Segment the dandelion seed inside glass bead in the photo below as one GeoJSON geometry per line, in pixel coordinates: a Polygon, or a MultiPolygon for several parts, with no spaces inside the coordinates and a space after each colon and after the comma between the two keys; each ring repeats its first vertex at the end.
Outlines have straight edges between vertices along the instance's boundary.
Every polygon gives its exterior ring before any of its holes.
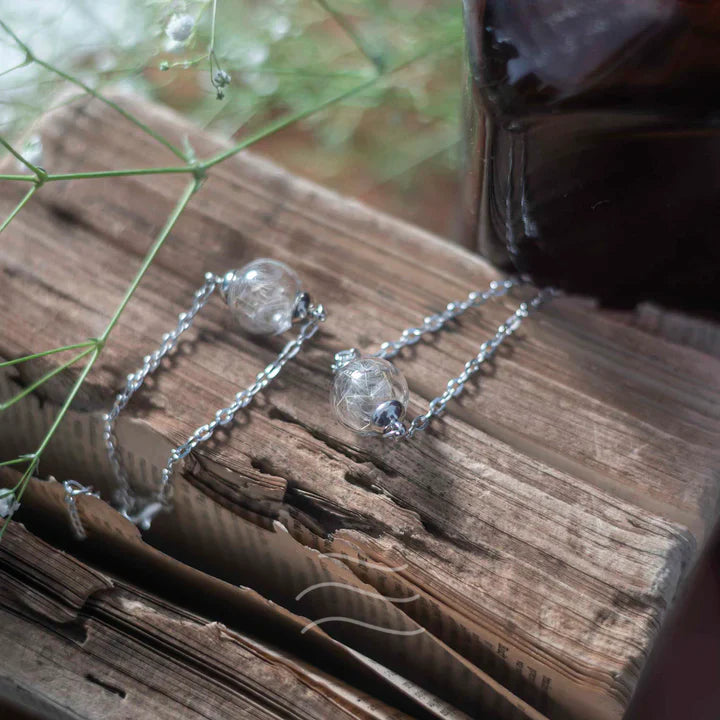
{"type": "Polygon", "coordinates": [[[269,259],[259,259],[226,276],[223,290],[228,305],[241,326],[249,333],[270,335],[279,334],[289,329],[292,323],[297,298],[301,290],[300,280],[293,270],[283,263],[269,259]]]}
{"type": "Polygon", "coordinates": [[[384,423],[404,418],[409,395],[407,383],[401,372],[390,362],[382,358],[371,356],[362,356],[350,361],[336,371],[331,396],[331,403],[338,420],[347,427],[361,434],[368,435],[382,432],[384,423]]]}

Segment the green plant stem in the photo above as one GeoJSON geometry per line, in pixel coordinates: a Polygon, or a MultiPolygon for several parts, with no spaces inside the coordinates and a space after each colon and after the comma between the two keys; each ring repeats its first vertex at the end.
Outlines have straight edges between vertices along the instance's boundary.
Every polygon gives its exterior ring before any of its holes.
{"type": "Polygon", "coordinates": [[[90,353],[97,349],[97,347],[86,349],[69,360],[55,368],[51,370],[40,378],[23,389],[9,400],[0,404],[0,412],[6,410],[17,402],[31,393],[50,379],[74,364],[90,353]]]}
{"type": "MultiPolygon", "coordinates": [[[[325,0],[317,0],[341,26],[375,68],[373,77],[314,106],[294,113],[273,123],[230,148],[199,163],[192,163],[185,153],[121,107],[81,81],[36,57],[1,19],[0,25],[26,54],[26,63],[33,62],[75,85],[113,109],[171,151],[188,165],[173,167],[70,173],[51,175],[28,162],[0,137],[0,143],[33,172],[35,177],[20,175],[0,175],[0,180],[33,182],[33,186],[1,227],[1,232],[41,185],[48,181],[127,176],[189,173],[193,176],[150,248],[133,280],[100,337],[16,359],[0,364],[3,367],[67,350],[82,349],[76,356],[44,376],[0,407],[4,409],[32,392],[39,386],[63,370],[84,358],[89,357],[43,439],[35,452],[0,464],[0,466],[21,464],[25,461],[29,464],[13,491],[19,501],[39,464],[40,458],[56,432],[101,353],[107,340],[136,290],[194,193],[198,190],[207,170],[240,152],[260,140],[338,102],[356,95],[371,87],[382,78],[442,48],[428,48],[391,69],[386,69],[382,58],[373,57],[346,18],[332,9],[325,0]]],[[[213,0],[211,41],[208,55],[212,59],[214,55],[216,0],[213,0]]],[[[0,529],[0,539],[9,523],[8,517],[0,529]]]]}
{"type": "MultiPolygon", "coordinates": [[[[201,181],[194,179],[186,188],[146,256],[132,283],[100,338],[89,348],[58,368],[52,371],[23,391],[24,396],[51,377],[90,353],[90,358],[75,382],[47,433],[35,453],[25,458],[30,460],[30,464],[20,481],[16,486],[17,491],[16,499],[20,500],[41,455],[51,440],[96,361],[108,337],[152,262],[194,193],[198,188],[201,181]]],[[[1,540],[10,519],[7,518],[0,529],[1,540]]],[[[9,403],[15,402],[20,397],[16,396],[9,403]]],[[[1,409],[9,405],[5,404],[1,409]]]]}
{"type": "Polygon", "coordinates": [[[326,79],[346,78],[361,79],[368,77],[368,70],[363,71],[347,71],[325,72],[299,69],[277,68],[270,66],[264,66],[257,68],[245,68],[238,70],[234,70],[234,72],[244,72],[249,71],[260,74],[272,74],[281,76],[302,77],[326,79]]]}
{"type": "Polygon", "coordinates": [[[0,136],[0,145],[4,146],[16,159],[30,169],[35,174],[38,179],[44,176],[44,171],[28,161],[0,136]]]}
{"type": "Polygon", "coordinates": [[[201,63],[209,58],[209,52],[202,55],[191,60],[187,60],[174,62],[167,65],[166,70],[177,69],[189,69],[201,63]]]}
{"type": "Polygon", "coordinates": [[[34,184],[27,192],[5,221],[0,226],[0,235],[30,199],[40,186],[34,184]]]}
{"type": "Polygon", "coordinates": [[[292,114],[286,118],[282,118],[250,136],[231,148],[216,155],[201,163],[200,167],[206,170],[236,154],[262,139],[336,103],[356,95],[374,85],[378,78],[378,76],[336,95],[318,104],[292,114]]]}
{"type": "MultiPolygon", "coordinates": [[[[30,468],[34,466],[31,464],[13,488],[6,488],[3,497],[13,494],[15,495],[15,499],[19,501],[19,499],[22,495],[31,475],[30,468]]],[[[2,524],[0,527],[0,542],[12,518],[12,514],[3,520],[2,524]]],[[[36,460],[33,465],[37,465],[36,460]]]]}
{"type": "Polygon", "coordinates": [[[103,346],[142,279],[192,196],[198,188],[200,183],[197,179],[193,179],[186,188],[146,256],[139,270],[114,314],[99,339],[99,347],[103,346]]]}
{"type": "MultiPolygon", "coordinates": [[[[30,463],[23,473],[20,479],[12,488],[3,488],[2,496],[6,497],[11,494],[15,495],[15,499],[19,502],[32,474],[39,464],[39,459],[37,455],[33,455],[22,458],[30,463]]],[[[12,518],[12,514],[4,520],[0,532],[0,539],[1,539],[9,522],[12,518]]]]}
{"type": "Polygon", "coordinates": [[[91,347],[99,343],[95,340],[91,339],[82,342],[55,348],[45,351],[36,353],[7,361],[0,362],[0,369],[35,359],[66,351],[91,347]]]}
{"type": "Polygon", "coordinates": [[[1,72],[0,73],[0,78],[16,70],[26,66],[32,62],[32,58],[27,56],[22,62],[15,65],[1,72]]]}
{"type": "Polygon", "coordinates": [[[196,172],[196,168],[192,166],[188,165],[186,166],[117,170],[80,172],[76,173],[56,174],[47,175],[46,182],[56,181],[103,178],[108,177],[137,176],[146,175],[173,174],[192,173],[196,172]]]}
{"type": "MultiPolygon", "coordinates": [[[[92,96],[112,108],[122,116],[134,124],[167,148],[184,162],[188,161],[185,153],[120,106],[83,82],[36,56],[31,50],[8,26],[4,21],[0,20],[0,25],[13,39],[32,61],[69,82],[79,87],[92,96]]],[[[35,172],[37,172],[37,168],[26,164],[35,172]]]]}
{"type": "Polygon", "coordinates": [[[332,8],[326,0],[316,0],[317,4],[321,6],[333,19],[341,28],[367,60],[370,62],[378,73],[382,72],[385,68],[385,61],[383,57],[372,52],[367,48],[365,43],[353,26],[348,20],[344,14],[339,12],[332,8]]]}
{"type": "MultiPolygon", "coordinates": [[[[19,496],[15,494],[18,493],[25,482],[27,482],[28,470],[30,467],[35,468],[39,465],[39,461],[34,455],[18,458],[31,464],[23,472],[20,478],[13,487],[5,487],[0,490],[0,497],[6,497],[9,495],[15,495],[17,500],[19,496]]],[[[4,524],[3,527],[0,531],[0,539],[4,531],[4,524]]],[[[7,518],[5,522],[6,522],[11,518],[7,518]]]]}
{"type": "MultiPolygon", "coordinates": [[[[186,165],[188,166],[174,166],[155,168],[145,168],[121,170],[97,171],[92,171],[72,173],[50,174],[46,175],[43,182],[66,181],[84,179],[93,179],[111,177],[136,176],[168,174],[178,174],[189,173],[194,174],[198,172],[197,166],[186,165]]],[[[0,175],[0,180],[17,181],[27,181],[37,183],[37,178],[24,175],[0,175]]]]}
{"type": "Polygon", "coordinates": [[[213,56],[214,52],[216,32],[216,24],[217,4],[217,0],[212,0],[211,23],[210,43],[208,51],[208,56],[213,56]]]}
{"type": "Polygon", "coordinates": [[[428,47],[424,49],[385,72],[379,72],[365,82],[331,97],[320,103],[280,119],[242,141],[231,148],[216,155],[198,164],[199,169],[206,170],[234,155],[266,137],[337,103],[361,93],[374,85],[382,78],[405,68],[415,62],[437,51],[442,50],[457,43],[453,42],[428,47]]]}
{"type": "Polygon", "coordinates": [[[11,465],[20,464],[29,460],[25,457],[19,457],[9,460],[0,462],[0,467],[11,466],[11,465]]]}
{"type": "Polygon", "coordinates": [[[100,352],[100,346],[99,345],[81,355],[91,354],[89,359],[73,386],[51,426],[40,445],[33,455],[34,461],[38,460],[40,456],[47,446],[68,410],[79,390],[93,366],[100,352]]]}
{"type": "MultiPolygon", "coordinates": [[[[54,435],[81,387],[84,383],[100,352],[100,345],[96,346],[82,354],[93,353],[73,385],[60,410],[35,453],[24,457],[30,464],[13,490],[16,494],[16,500],[20,501],[33,473],[39,464],[39,459],[54,435]]],[[[0,528],[0,541],[8,525],[11,517],[7,517],[0,528]]]]}
{"type": "Polygon", "coordinates": [[[36,57],[34,61],[41,66],[54,73],[66,80],[80,87],[89,94],[113,109],[126,119],[138,127],[157,141],[163,145],[180,159],[187,162],[187,158],[184,152],[126,110],[116,103],[95,90],[80,80],[70,75],[48,63],[36,57]]]}

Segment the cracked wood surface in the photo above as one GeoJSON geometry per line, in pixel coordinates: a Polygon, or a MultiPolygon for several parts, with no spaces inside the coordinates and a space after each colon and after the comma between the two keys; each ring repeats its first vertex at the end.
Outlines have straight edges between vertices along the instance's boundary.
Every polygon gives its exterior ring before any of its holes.
{"type": "MultiPolygon", "coordinates": [[[[454,649],[554,717],[620,718],[683,574],[718,515],[720,361],[624,325],[571,299],[562,299],[528,321],[468,393],[414,442],[394,446],[357,438],[333,422],[328,401],[332,352],[351,346],[370,349],[496,275],[483,261],[456,247],[291,176],[259,158],[247,154],[217,167],[191,202],[126,311],[77,403],[77,409],[99,412],[186,306],[206,270],[221,272],[263,255],[289,262],[330,317],[320,333],[256,405],[217,442],[197,450],[184,471],[190,483],[256,519],[283,517],[296,538],[314,547],[353,548],[387,565],[407,564],[398,583],[423,595],[421,604],[403,609],[454,649]]],[[[54,183],[43,188],[6,231],[0,249],[1,354],[11,357],[100,333],[187,179],[168,176],[54,183]]],[[[165,371],[133,400],[128,412],[148,432],[177,443],[207,419],[272,359],[283,340],[252,340],[241,335],[220,302],[211,302],[165,371]]],[[[131,167],[163,165],[167,153],[96,102],[52,114],[42,130],[47,165],[55,172],[131,167]]],[[[513,299],[507,298],[466,315],[452,330],[408,350],[397,361],[411,385],[411,412],[421,410],[508,315],[513,299]]],[[[219,144],[156,107],[138,104],[135,111],[176,139],[187,133],[201,157],[219,144]]],[[[42,362],[13,369],[25,384],[49,368],[42,362]]],[[[41,389],[47,403],[61,402],[68,378],[41,389]]],[[[21,189],[6,184],[0,206],[6,214],[21,189]]],[[[384,578],[369,572],[365,579],[383,590],[384,578]]]]}
{"type": "Polygon", "coordinates": [[[19,708],[36,720],[75,720],[79,718],[151,720],[200,720],[204,718],[331,718],[341,720],[410,720],[407,715],[284,652],[168,603],[135,587],[102,574],[36,538],[17,523],[11,523],[0,547],[0,641],[4,650],[0,674],[0,711],[3,699],[12,704],[4,717],[14,717],[19,708]]]}

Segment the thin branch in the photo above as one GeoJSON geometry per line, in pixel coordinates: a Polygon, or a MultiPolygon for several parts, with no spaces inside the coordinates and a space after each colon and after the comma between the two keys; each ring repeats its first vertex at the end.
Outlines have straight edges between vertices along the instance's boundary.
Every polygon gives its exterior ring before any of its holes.
{"type": "Polygon", "coordinates": [[[40,386],[61,372],[70,367],[97,348],[89,348],[78,354],[69,360],[48,372],[37,380],[26,387],[9,400],[0,404],[0,412],[4,411],[31,393],[40,386]]]}
{"type": "Polygon", "coordinates": [[[83,370],[78,377],[53,423],[34,455],[36,461],[40,456],[47,446],[68,410],[79,390],[93,366],[101,350],[99,345],[83,354],[92,353],[83,370]]]}
{"type": "Polygon", "coordinates": [[[9,460],[0,462],[0,467],[11,466],[11,465],[20,464],[28,461],[32,458],[28,457],[19,457],[9,460]]]}
{"type": "Polygon", "coordinates": [[[0,145],[4,146],[16,159],[27,167],[36,175],[38,179],[45,175],[44,171],[27,160],[6,141],[0,136],[0,145]]]}
{"type": "Polygon", "coordinates": [[[212,4],[211,21],[211,30],[210,43],[208,53],[209,57],[210,56],[214,55],[215,40],[216,32],[216,22],[217,4],[217,0],[213,0],[212,4]]]}
{"type": "Polygon", "coordinates": [[[209,52],[202,55],[191,60],[184,60],[166,64],[161,67],[161,70],[165,71],[175,69],[180,69],[187,70],[201,63],[209,58],[209,52]]]}
{"type": "Polygon", "coordinates": [[[261,74],[271,74],[280,76],[303,77],[325,79],[347,78],[358,79],[368,78],[369,68],[362,71],[345,71],[325,72],[299,69],[277,68],[263,65],[262,67],[256,68],[245,68],[241,70],[244,72],[249,70],[254,73],[261,74]]]}
{"type": "MultiPolygon", "coordinates": [[[[39,462],[37,455],[35,455],[26,469],[18,482],[12,489],[9,489],[15,496],[16,501],[19,502],[30,479],[39,462]]],[[[12,514],[5,518],[0,529],[0,541],[4,534],[4,533],[12,518],[12,514]]],[[[9,496],[9,492],[4,494],[9,496]]]]}
{"type": "MultiPolygon", "coordinates": [[[[25,479],[25,476],[27,472],[27,468],[13,487],[7,487],[0,489],[0,497],[4,498],[10,495],[15,495],[20,489],[25,479]]],[[[28,462],[37,467],[39,463],[39,459],[34,454],[30,455],[22,456],[16,460],[20,462],[28,462]]],[[[8,462],[2,464],[16,464],[8,462]]],[[[3,535],[0,531],[0,537],[3,535]]]]}
{"type": "Polygon", "coordinates": [[[1,72],[0,73],[0,78],[16,70],[26,66],[32,62],[32,58],[26,55],[26,58],[21,62],[1,72]]]}
{"type": "MultiPolygon", "coordinates": [[[[33,473],[38,466],[40,457],[54,435],[76,396],[80,388],[84,383],[100,352],[101,348],[99,344],[82,354],[92,353],[83,370],[77,378],[56,417],[37,450],[31,456],[24,456],[31,461],[28,467],[14,489],[16,493],[16,501],[20,501],[33,473]]],[[[10,515],[5,521],[0,529],[0,541],[11,518],[10,515]]]]}
{"type": "Polygon", "coordinates": [[[121,170],[95,171],[59,174],[51,174],[47,176],[46,181],[58,181],[112,177],[133,176],[167,174],[196,173],[196,168],[189,165],[186,166],[135,169],[121,170]]]}
{"type": "Polygon", "coordinates": [[[461,141],[459,137],[454,139],[440,146],[436,146],[430,151],[414,157],[405,163],[399,163],[394,167],[392,172],[383,174],[379,176],[377,181],[372,184],[372,189],[377,189],[401,176],[409,173],[417,167],[430,160],[457,147],[461,141]]]}
{"type": "Polygon", "coordinates": [[[99,339],[100,344],[104,344],[145,274],[192,196],[199,186],[199,180],[193,179],[186,188],[146,256],[139,270],[114,314],[99,339]]]}
{"type": "MultiPolygon", "coordinates": [[[[20,175],[0,175],[0,179],[29,181],[35,183],[0,230],[6,226],[40,186],[47,181],[68,180],[90,178],[179,173],[191,173],[195,176],[186,188],[148,252],[132,282],[100,337],[85,342],[54,349],[0,364],[1,367],[67,350],[83,348],[82,352],[56,369],[51,371],[6,403],[0,406],[1,410],[14,403],[63,370],[86,356],[90,356],[37,450],[32,454],[1,463],[0,466],[30,463],[15,488],[19,501],[38,465],[39,460],[58,428],[103,349],[105,343],[150,266],[193,195],[199,188],[207,170],[269,135],[336,103],[360,93],[374,85],[382,77],[398,70],[433,52],[433,48],[427,49],[390,70],[385,70],[382,60],[367,52],[362,41],[344,17],[330,8],[325,0],[318,0],[351,37],[357,46],[376,68],[374,77],[315,106],[295,113],[268,126],[229,149],[214,156],[202,163],[180,167],[152,168],[129,170],[86,172],[51,175],[27,162],[6,143],[1,141],[14,155],[36,174],[36,179],[20,175]]],[[[28,47],[0,19],[0,25],[26,54],[28,62],[33,61],[78,87],[112,108],[170,150],[185,162],[190,162],[184,153],[131,114],[82,82],[48,63],[35,57],[28,47]]],[[[212,36],[209,53],[211,60],[214,55],[216,0],[212,2],[212,36]]],[[[0,539],[9,521],[9,517],[0,529],[0,539]]]]}
{"type": "Polygon", "coordinates": [[[45,351],[36,353],[7,361],[0,362],[0,369],[11,366],[42,357],[71,350],[91,347],[97,345],[98,341],[91,339],[79,343],[58,347],[45,351]]]}
{"type": "Polygon", "coordinates": [[[270,135],[312,115],[338,102],[356,95],[374,85],[379,76],[376,76],[366,82],[336,95],[321,103],[305,109],[272,123],[229,149],[220,153],[204,162],[200,163],[200,167],[206,170],[234,155],[270,135]]]}
{"type": "Polygon", "coordinates": [[[272,123],[229,149],[218,154],[199,164],[198,168],[206,170],[243,150],[270,135],[335,104],[358,94],[370,88],[387,75],[400,71],[413,63],[434,53],[443,50],[457,43],[453,42],[428,47],[424,49],[385,72],[377,74],[365,82],[331,97],[325,101],[272,123]]]}
{"type": "Polygon", "coordinates": [[[39,188],[39,185],[34,184],[27,192],[4,222],[0,226],[0,235],[28,201],[39,188]]]}
{"type": "MultiPolygon", "coordinates": [[[[369,69],[354,71],[345,71],[325,72],[308,69],[310,70],[286,68],[278,68],[264,65],[260,67],[253,67],[249,66],[243,67],[225,67],[230,72],[236,74],[244,73],[248,72],[261,75],[270,74],[281,76],[292,76],[325,79],[350,78],[359,80],[368,78],[369,69]]],[[[168,70],[182,66],[184,70],[190,67],[185,67],[185,63],[179,62],[168,66],[168,70]]],[[[204,60],[208,56],[204,56],[198,60],[204,60]]],[[[205,72],[198,67],[197,71],[205,72]]]]}
{"type": "Polygon", "coordinates": [[[42,60],[35,58],[38,64],[68,81],[78,86],[97,99],[112,108],[126,119],[134,124],[157,141],[163,145],[180,159],[187,162],[187,159],[184,152],[126,110],[116,103],[95,90],[80,80],[75,78],[61,70],[42,60]]]}
{"type": "Polygon", "coordinates": [[[3,28],[12,38],[15,42],[26,55],[26,59],[34,59],[34,55],[27,44],[22,41],[1,19],[0,24],[3,28]]]}
{"type": "MultiPolygon", "coordinates": [[[[61,181],[67,181],[83,179],[92,179],[110,177],[137,176],[165,174],[181,174],[186,173],[193,174],[197,174],[198,170],[195,166],[187,165],[185,166],[172,166],[156,168],[145,168],[121,170],[93,171],[70,173],[48,174],[44,177],[44,182],[61,181]]],[[[36,183],[37,178],[26,175],[0,175],[0,180],[17,181],[28,181],[36,183]]]]}
{"type": "Polygon", "coordinates": [[[315,0],[334,20],[351,40],[357,48],[374,67],[377,73],[382,73],[385,68],[385,59],[381,56],[371,51],[344,14],[339,12],[332,8],[326,0],[315,0]]]}
{"type": "Polygon", "coordinates": [[[19,38],[7,25],[4,21],[0,20],[0,25],[15,41],[21,49],[25,51],[27,55],[39,65],[61,77],[69,82],[78,86],[97,99],[112,108],[124,117],[167,148],[183,161],[188,162],[184,152],[120,106],[80,80],[39,58],[19,38]]]}

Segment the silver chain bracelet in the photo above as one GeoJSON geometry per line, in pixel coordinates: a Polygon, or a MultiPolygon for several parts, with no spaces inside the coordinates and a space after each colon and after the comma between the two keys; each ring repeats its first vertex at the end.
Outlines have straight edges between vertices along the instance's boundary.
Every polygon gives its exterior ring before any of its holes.
{"type": "MultiPolygon", "coordinates": [[[[79,496],[89,496],[99,498],[100,494],[94,490],[91,486],[84,486],[76,480],[69,479],[63,482],[64,494],[64,501],[67,507],[71,528],[75,539],[80,540],[85,540],[87,535],[80,517],[76,499],[79,496]]],[[[54,480],[52,476],[48,479],[54,480]]]]}
{"type": "Polygon", "coordinates": [[[179,313],[177,327],[163,336],[160,348],[144,357],[142,366],[134,373],[128,375],[125,387],[117,396],[111,411],[104,416],[104,437],[108,456],[118,484],[112,500],[120,513],[147,531],[157,513],[172,507],[172,474],[174,466],[200,444],[210,440],[217,428],[231,423],[237,412],[250,404],[255,396],[271,383],[289,360],[296,356],[305,342],[313,336],[326,317],[323,305],[313,305],[307,293],[303,292],[296,274],[287,266],[277,261],[261,258],[240,269],[221,276],[206,272],[205,282],[195,293],[192,305],[187,312],[179,313]],[[254,334],[274,335],[284,332],[294,323],[302,323],[298,335],[287,343],[274,361],[258,374],[250,386],[236,393],[231,404],[218,410],[211,421],[197,428],[185,442],[172,450],[162,471],[159,488],[153,496],[142,498],[134,493],[119,454],[114,425],[120,413],[148,377],[158,369],[163,358],[175,348],[182,334],[190,327],[196,316],[209,300],[217,287],[236,318],[247,332],[254,334]]]}
{"type": "MultiPolygon", "coordinates": [[[[231,423],[237,412],[249,405],[257,394],[267,387],[317,330],[326,315],[322,305],[313,305],[294,272],[287,266],[274,260],[262,259],[222,276],[207,272],[204,284],[195,292],[191,308],[179,315],[176,327],[164,335],[159,348],[144,358],[142,366],[128,377],[111,410],[104,417],[104,437],[110,462],[117,481],[112,501],[124,516],[144,529],[149,529],[157,513],[172,508],[172,476],[175,465],[199,445],[211,439],[217,428],[231,423]],[[284,332],[295,322],[301,325],[298,334],[286,344],[277,357],[258,374],[251,385],[236,393],[231,404],[217,411],[211,421],[197,428],[185,442],[172,450],[162,471],[158,490],[146,498],[134,492],[120,457],[114,427],[118,416],[149,375],[155,372],[218,288],[225,301],[242,327],[249,333],[274,335],[284,332]]],[[[482,343],[477,354],[466,362],[462,373],[449,380],[443,393],[430,401],[427,411],[406,422],[405,417],[409,395],[408,385],[403,375],[390,361],[406,347],[418,343],[423,336],[438,332],[470,309],[506,294],[523,281],[518,278],[493,282],[485,292],[473,291],[462,301],[449,303],[442,312],[427,316],[419,326],[405,329],[398,340],[383,343],[374,354],[363,354],[354,348],[336,353],[333,365],[332,405],[340,422],[358,433],[396,439],[411,438],[444,412],[448,403],[464,391],[467,383],[495,353],[502,343],[518,329],[525,318],[558,293],[552,289],[541,290],[528,302],[522,302],[488,341],[482,343]]],[[[81,537],[82,528],[74,501],[75,494],[89,494],[89,488],[65,486],[66,500],[76,536],[81,537]]]]}
{"type": "Polygon", "coordinates": [[[383,343],[375,354],[362,354],[356,347],[336,353],[332,368],[334,376],[331,400],[336,417],[345,426],[362,435],[377,435],[393,439],[410,438],[428,426],[432,419],[442,415],[448,403],[463,392],[468,381],[497,350],[500,345],[518,329],[525,318],[558,293],[552,289],[544,289],[528,302],[522,302],[509,318],[498,327],[494,335],[480,346],[479,352],[467,362],[459,375],[449,380],[443,393],[431,401],[427,411],[406,423],[405,418],[409,395],[408,386],[403,374],[390,362],[404,347],[418,343],[423,336],[437,332],[471,308],[481,306],[492,298],[503,296],[514,287],[523,283],[521,279],[509,279],[502,281],[493,281],[485,292],[473,291],[462,301],[448,303],[444,311],[425,317],[421,326],[406,328],[398,340],[383,343]]]}

